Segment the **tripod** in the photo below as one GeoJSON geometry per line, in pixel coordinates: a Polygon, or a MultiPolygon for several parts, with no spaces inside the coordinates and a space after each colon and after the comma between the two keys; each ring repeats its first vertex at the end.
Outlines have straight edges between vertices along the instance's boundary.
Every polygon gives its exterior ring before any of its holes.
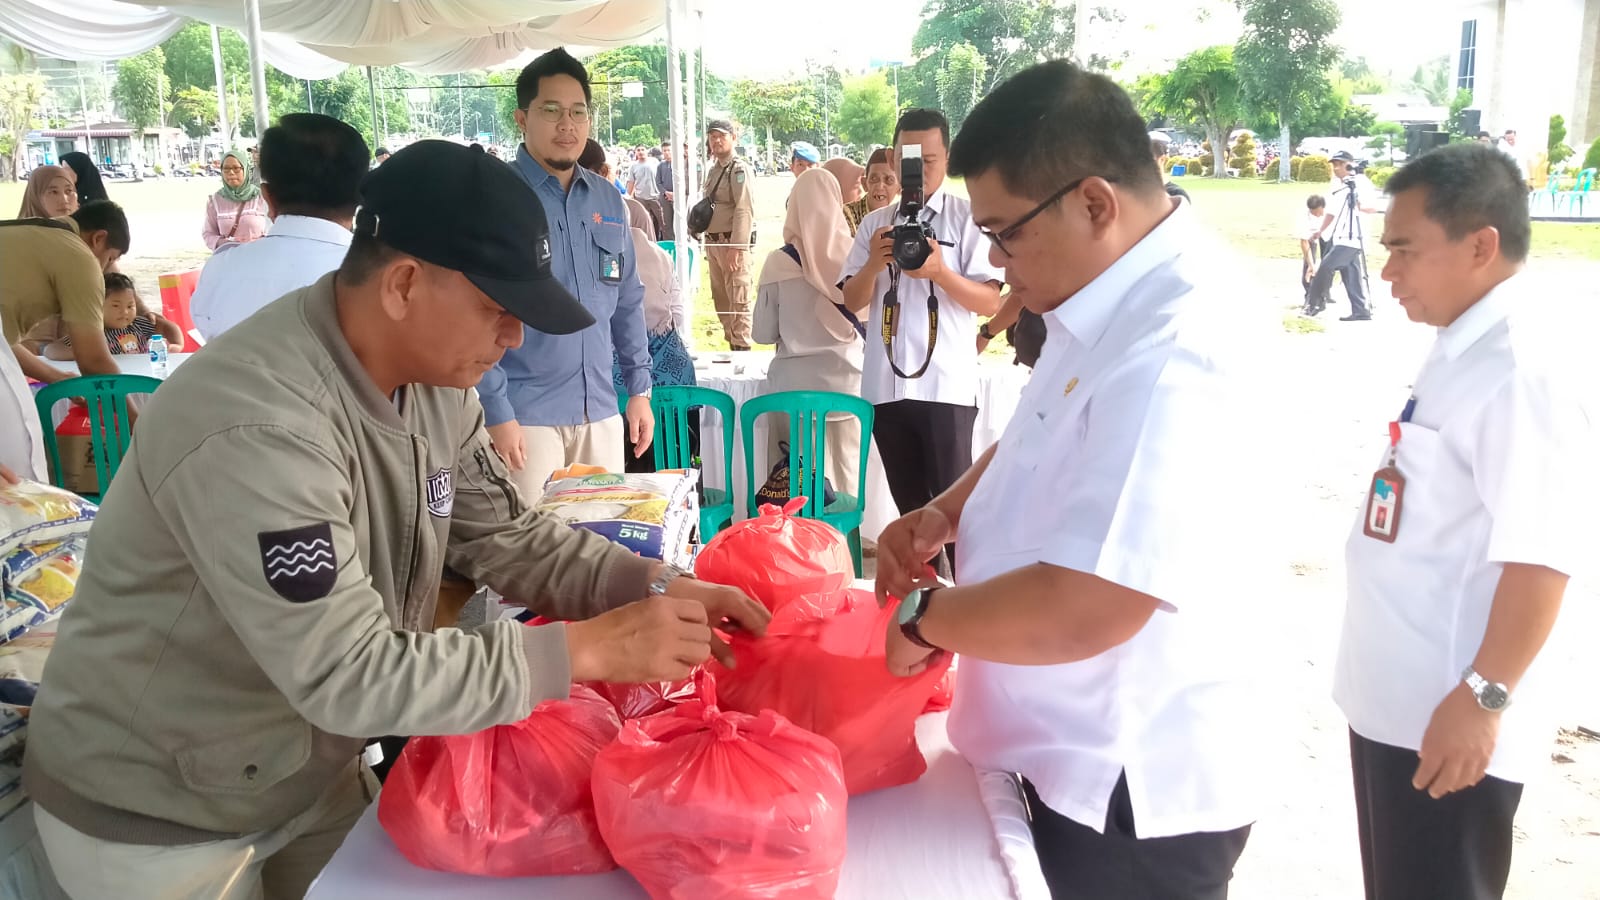
{"type": "Polygon", "coordinates": [[[1328,305],[1334,272],[1343,271],[1347,294],[1351,302],[1353,319],[1365,319],[1371,317],[1371,308],[1366,301],[1370,293],[1370,282],[1368,273],[1363,224],[1359,217],[1360,207],[1353,177],[1345,180],[1346,192],[1341,211],[1334,219],[1335,241],[1339,237],[1338,233],[1342,228],[1344,241],[1326,249],[1307,296],[1305,314],[1312,317],[1318,314],[1328,305]]]}

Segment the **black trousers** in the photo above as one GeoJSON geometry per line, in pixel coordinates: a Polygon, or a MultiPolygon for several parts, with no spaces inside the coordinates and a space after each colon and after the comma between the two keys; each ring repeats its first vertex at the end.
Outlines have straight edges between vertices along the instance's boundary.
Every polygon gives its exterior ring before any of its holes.
{"type": "Polygon", "coordinates": [[[1415,751],[1379,743],[1351,731],[1351,755],[1366,900],[1500,900],[1507,884],[1513,845],[1513,821],[1522,793],[1522,785],[1487,776],[1475,786],[1437,799],[1411,785],[1420,759],[1415,751]]]}
{"type": "Polygon", "coordinates": [[[1023,782],[1037,854],[1053,900],[1225,900],[1235,864],[1248,840],[1251,825],[1225,832],[1188,834],[1140,840],[1137,836],[1125,774],[1113,790],[1103,834],[1059,814],[1044,805],[1031,783],[1023,782]]]}
{"type": "MultiPolygon", "coordinates": [[[[900,513],[904,515],[924,506],[958,480],[972,465],[972,436],[977,414],[977,407],[916,400],[901,400],[876,405],[873,433],[884,467],[891,494],[900,513]]],[[[945,546],[947,574],[953,574],[955,563],[954,543],[945,546]]],[[[940,568],[937,557],[934,566],[940,568]]]]}
{"type": "Polygon", "coordinates": [[[1336,272],[1342,272],[1345,290],[1350,302],[1352,316],[1367,317],[1372,313],[1367,303],[1361,271],[1360,251],[1353,247],[1336,245],[1326,252],[1308,290],[1307,312],[1314,314],[1321,311],[1329,301],[1333,278],[1336,272]]]}

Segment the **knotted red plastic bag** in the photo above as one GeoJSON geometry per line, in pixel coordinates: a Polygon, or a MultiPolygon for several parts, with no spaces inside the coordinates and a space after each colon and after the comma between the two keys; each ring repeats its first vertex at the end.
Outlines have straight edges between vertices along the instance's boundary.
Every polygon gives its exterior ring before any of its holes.
{"type": "Polygon", "coordinates": [[[585,685],[610,702],[624,721],[652,716],[669,711],[681,704],[696,699],[697,691],[693,677],[680,681],[627,684],[586,681],[585,685]]]}
{"type": "Polygon", "coordinates": [[[585,687],[573,685],[569,700],[542,702],[526,720],[468,735],[411,738],[391,771],[379,800],[378,820],[405,857],[417,866],[449,872],[498,877],[546,876],[601,873],[615,868],[596,825],[590,782],[593,763],[600,750],[614,739],[621,724],[610,703],[585,687]]]}
{"type": "Polygon", "coordinates": [[[754,716],[718,709],[712,675],[700,675],[699,699],[678,706],[668,713],[625,723],[617,740],[601,752],[594,766],[593,793],[600,830],[616,859],[657,900],[830,900],[834,897],[846,849],[846,795],[838,750],[824,739],[799,728],[771,711],[754,716]]]}
{"type": "Polygon", "coordinates": [[[918,676],[900,679],[887,670],[884,646],[886,628],[895,615],[896,604],[879,609],[872,591],[850,590],[801,597],[777,610],[763,638],[737,634],[731,639],[737,665],[732,671],[711,660],[707,665],[719,681],[723,706],[752,714],[769,708],[797,725],[831,740],[839,748],[850,795],[916,781],[927,769],[915,741],[915,720],[924,710],[950,662],[947,654],[918,676]]]}
{"type": "Polygon", "coordinates": [[[847,587],[855,576],[853,563],[845,536],[828,523],[793,515],[804,507],[807,498],[797,496],[781,508],[770,504],[761,506],[758,517],[739,522],[723,530],[702,549],[695,563],[696,576],[706,581],[732,586],[774,611],[793,598],[807,594],[833,592],[847,587]]]}

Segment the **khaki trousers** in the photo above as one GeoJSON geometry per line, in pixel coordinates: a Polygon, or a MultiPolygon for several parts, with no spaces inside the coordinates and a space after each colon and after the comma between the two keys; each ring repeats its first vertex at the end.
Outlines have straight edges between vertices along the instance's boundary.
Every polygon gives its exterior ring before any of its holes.
{"type": "Polygon", "coordinates": [[[713,245],[707,247],[706,252],[710,267],[709,272],[714,303],[728,343],[733,350],[748,350],[751,345],[751,318],[749,249],[714,245],[718,239],[725,241],[728,237],[707,235],[707,241],[713,245]],[[734,257],[738,257],[738,265],[733,264],[734,257]]]}
{"type": "Polygon", "coordinates": [[[536,507],[543,494],[545,483],[554,471],[575,464],[599,466],[610,472],[623,473],[625,461],[623,437],[625,433],[624,418],[618,415],[596,422],[574,426],[523,426],[527,460],[523,470],[511,474],[526,503],[536,507]]]}
{"type": "Polygon", "coordinates": [[[67,825],[36,804],[35,815],[38,832],[59,884],[73,900],[301,900],[377,793],[377,780],[365,765],[356,760],[310,809],[274,830],[230,840],[175,846],[153,846],[117,843],[90,837],[67,825]]]}

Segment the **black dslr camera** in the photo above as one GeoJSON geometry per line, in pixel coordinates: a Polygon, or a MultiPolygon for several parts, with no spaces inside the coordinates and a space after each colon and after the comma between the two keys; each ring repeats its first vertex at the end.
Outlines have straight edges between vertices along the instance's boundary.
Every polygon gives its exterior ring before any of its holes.
{"type": "Polygon", "coordinates": [[[920,145],[907,145],[901,149],[901,199],[896,216],[896,223],[889,233],[893,241],[892,253],[895,264],[902,270],[919,270],[928,260],[937,237],[931,226],[921,221],[924,198],[923,164],[920,145]]]}

